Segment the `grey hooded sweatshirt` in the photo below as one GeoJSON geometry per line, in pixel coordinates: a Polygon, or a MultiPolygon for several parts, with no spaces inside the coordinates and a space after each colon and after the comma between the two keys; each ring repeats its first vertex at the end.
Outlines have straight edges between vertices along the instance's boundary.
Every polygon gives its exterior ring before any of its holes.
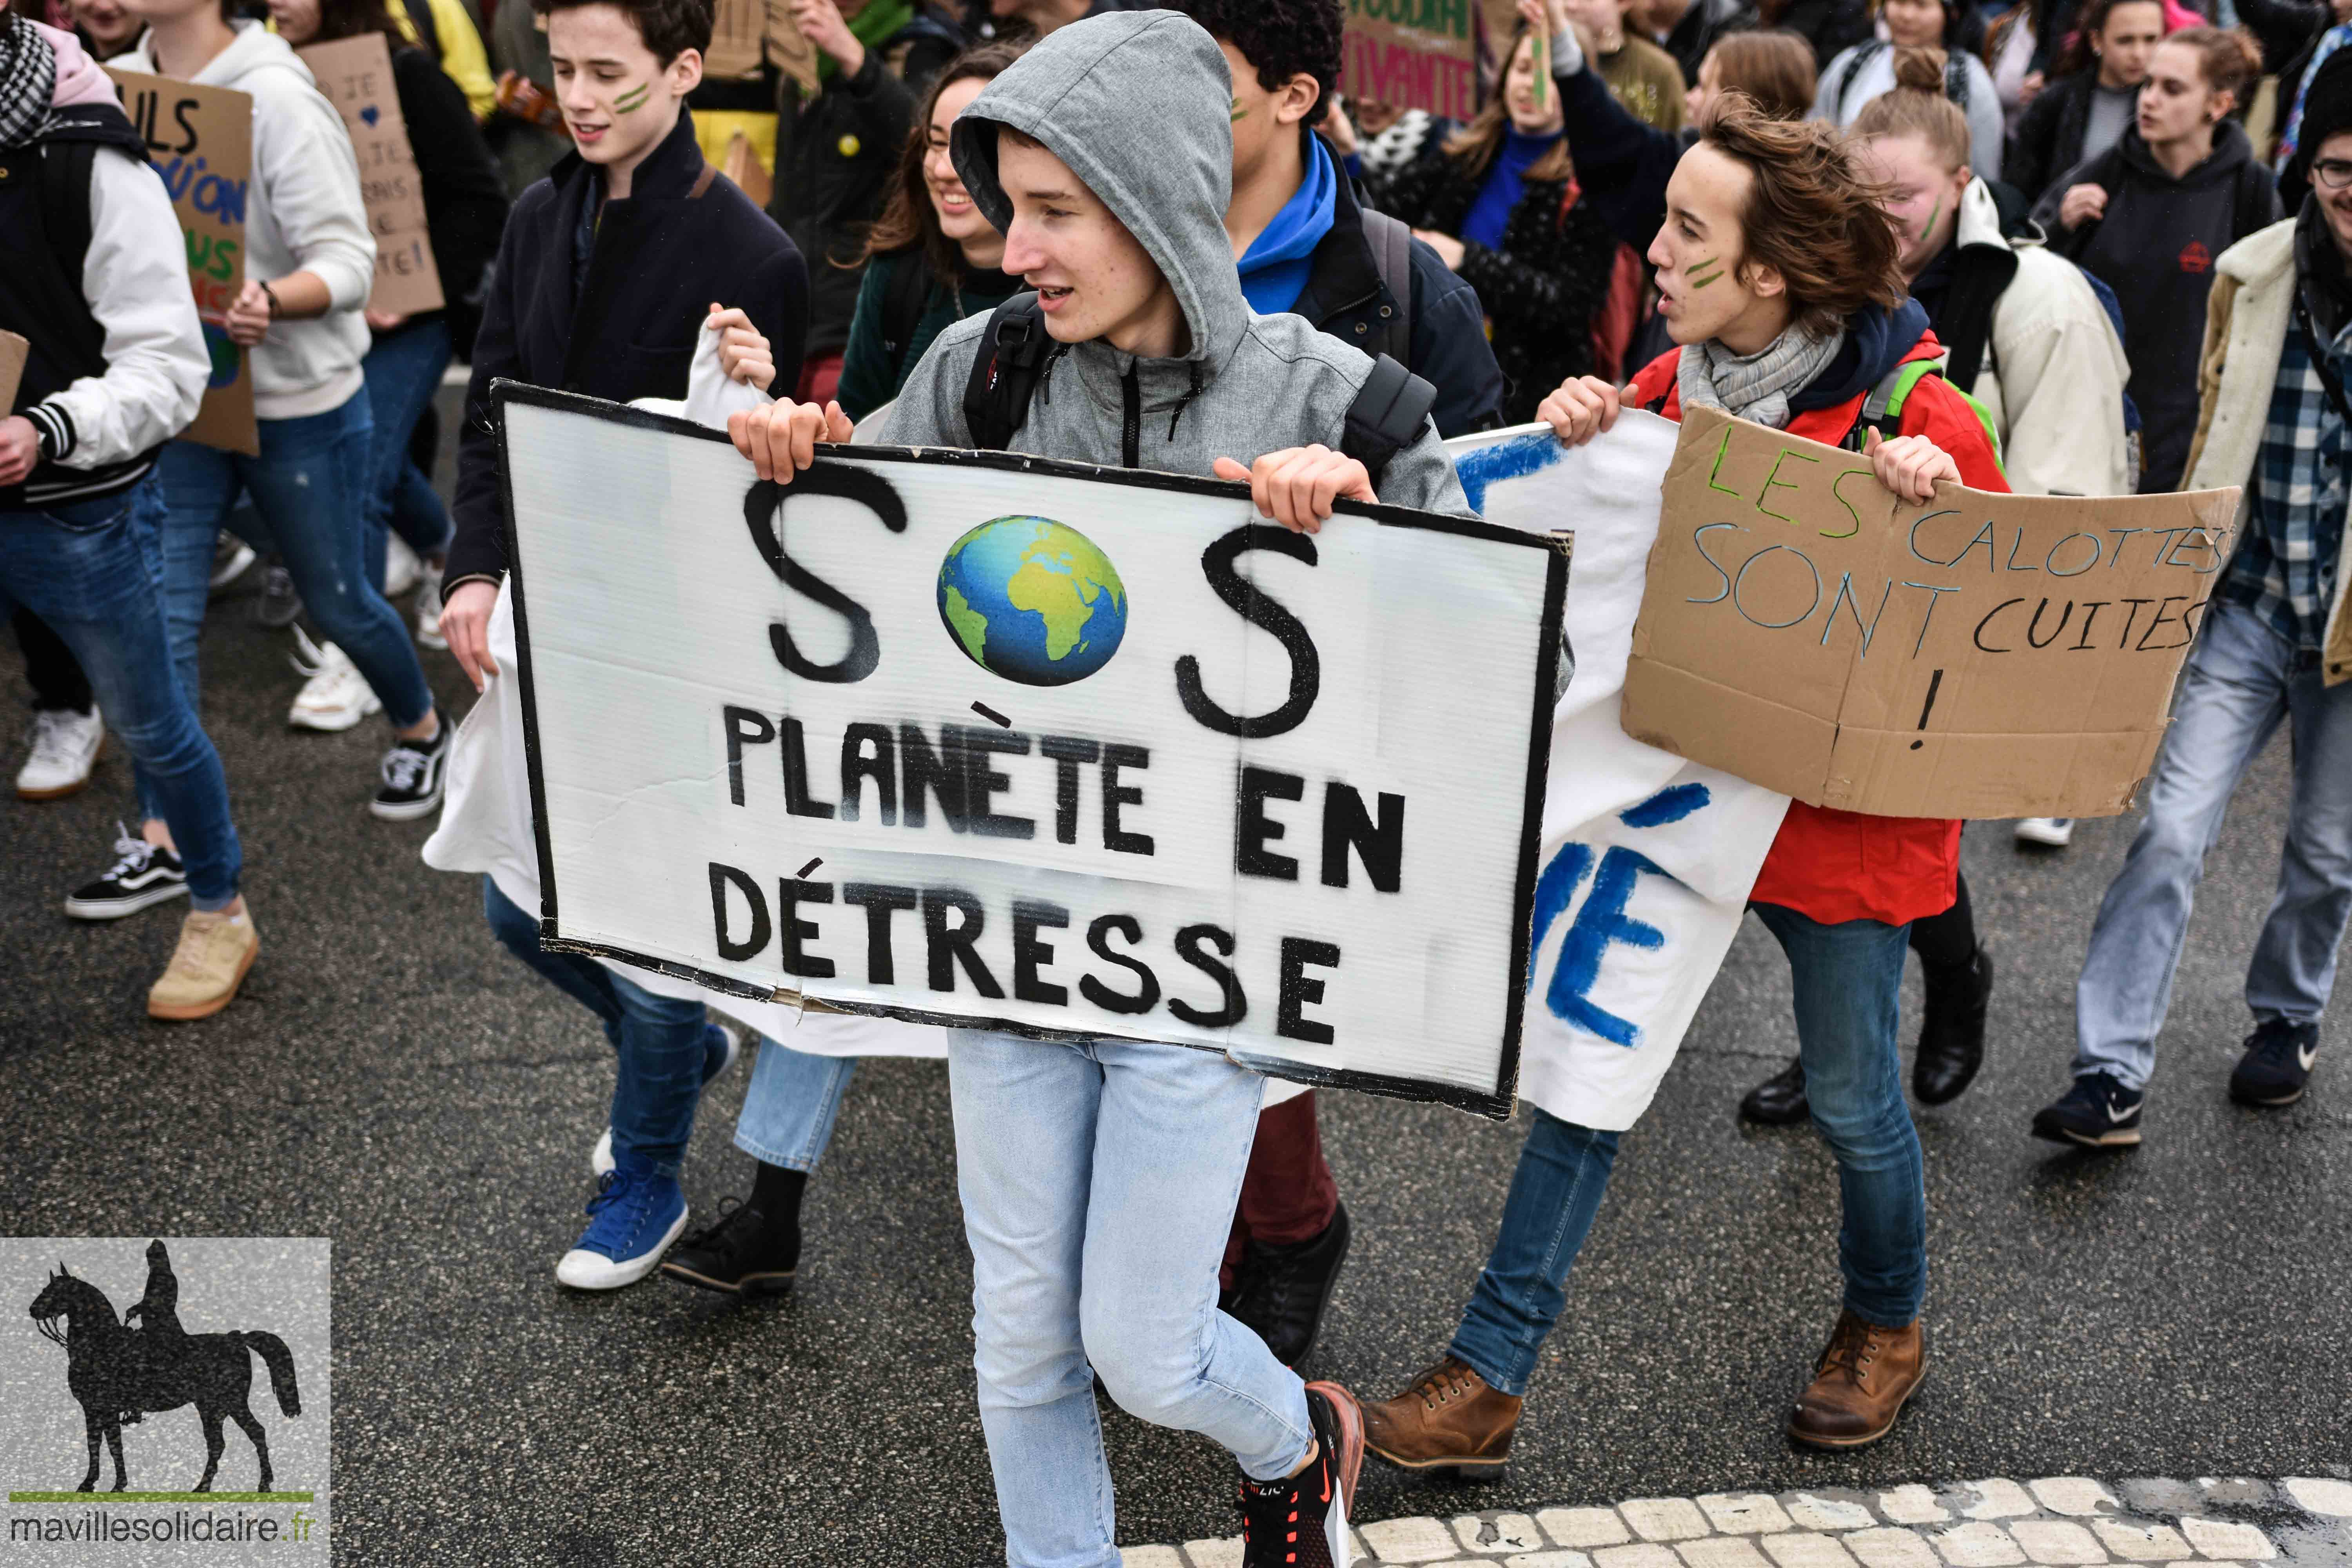
{"type": "MultiPolygon", "coordinates": [[[[1230,73],[1226,58],[1205,29],[1181,13],[1152,11],[1095,16],[1054,32],[992,81],[954,123],[952,161],[981,211],[1002,232],[1013,211],[997,176],[997,127],[1009,125],[1041,143],[1068,166],[1131,232],[1171,283],[1191,334],[1181,358],[1139,359],[1096,340],[1059,348],[1034,395],[1015,449],[1042,457],[1202,477],[1221,455],[1248,464],[1265,453],[1316,443],[1338,448],[1348,411],[1373,363],[1295,315],[1255,315],[1244,300],[1223,221],[1231,175],[1230,73]],[[1137,427],[1132,463],[1126,458],[1130,413],[1137,427]]],[[[990,318],[971,317],[941,332],[911,374],[889,416],[888,439],[908,445],[971,446],[961,398],[990,318]]],[[[1433,423],[1425,422],[1420,439],[1393,456],[1378,489],[1382,502],[1465,516],[1473,515],[1433,423]]]]}

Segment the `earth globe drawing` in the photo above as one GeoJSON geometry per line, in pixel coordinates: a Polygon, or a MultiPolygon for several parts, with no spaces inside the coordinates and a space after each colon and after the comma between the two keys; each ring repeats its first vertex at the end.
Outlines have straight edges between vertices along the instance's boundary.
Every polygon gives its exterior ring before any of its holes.
{"type": "Polygon", "coordinates": [[[1008,515],[984,521],[963,533],[949,550],[940,570],[937,593],[940,618],[959,647],[978,666],[1004,679],[1030,686],[1064,686],[1097,673],[1117,654],[1127,626],[1128,599],[1118,572],[1095,542],[1065,523],[1035,515],[1008,515]]]}

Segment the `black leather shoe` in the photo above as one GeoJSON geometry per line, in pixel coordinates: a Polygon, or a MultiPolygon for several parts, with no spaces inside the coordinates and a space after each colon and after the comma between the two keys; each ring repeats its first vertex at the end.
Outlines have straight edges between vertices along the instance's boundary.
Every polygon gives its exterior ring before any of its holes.
{"type": "Polygon", "coordinates": [[[1925,972],[1925,1006],[1913,1077],[1913,1092],[1923,1105],[1939,1105],[1954,1100],[1970,1085],[1982,1065],[1988,1005],[1992,985],[1992,966],[1988,953],[1980,946],[1968,965],[1943,973],[1930,968],[1925,972]]]}
{"type": "Polygon", "coordinates": [[[1340,1268],[1349,1247],[1350,1225],[1343,1204],[1323,1233],[1308,1241],[1288,1246],[1264,1246],[1253,1240],[1247,1244],[1237,1279],[1231,1315],[1261,1336],[1278,1360],[1295,1369],[1312,1351],[1340,1268]]]}
{"type": "Polygon", "coordinates": [[[775,1294],[790,1289],[796,1269],[801,1237],[796,1221],[786,1227],[772,1226],[761,1210],[730,1198],[721,1199],[719,1215],[715,1224],[685,1237],[666,1257],[660,1271],[675,1281],[702,1289],[741,1295],[775,1294]]]}
{"type": "Polygon", "coordinates": [[[1792,1059],[1785,1069],[1758,1085],[1740,1101],[1738,1114],[1742,1120],[1767,1126],[1790,1125],[1807,1120],[1810,1113],[1801,1060],[1792,1059]]]}

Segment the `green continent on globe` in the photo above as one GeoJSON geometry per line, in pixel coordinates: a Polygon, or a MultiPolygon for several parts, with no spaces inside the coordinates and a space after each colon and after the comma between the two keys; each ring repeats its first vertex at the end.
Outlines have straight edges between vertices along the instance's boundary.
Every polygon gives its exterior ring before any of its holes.
{"type": "Polygon", "coordinates": [[[1068,529],[1042,527],[1022,552],[1023,563],[1006,584],[1007,598],[1015,607],[1038,614],[1046,625],[1046,657],[1058,661],[1078,646],[1097,599],[1108,593],[1114,605],[1122,603],[1122,588],[1114,570],[1095,545],[1068,529]]]}
{"type": "Polygon", "coordinates": [[[971,607],[958,589],[950,585],[945,587],[945,612],[953,630],[964,645],[972,659],[985,667],[986,659],[984,646],[988,622],[983,613],[971,607]]]}

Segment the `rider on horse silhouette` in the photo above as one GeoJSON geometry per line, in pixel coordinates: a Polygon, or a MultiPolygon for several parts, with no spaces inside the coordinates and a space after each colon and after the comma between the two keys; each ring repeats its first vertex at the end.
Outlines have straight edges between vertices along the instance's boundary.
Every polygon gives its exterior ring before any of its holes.
{"type": "MultiPolygon", "coordinates": [[[[149,1273],[142,1299],[124,1311],[122,1321],[127,1330],[134,1318],[143,1324],[131,1341],[149,1378],[161,1378],[186,1358],[188,1340],[176,1313],[178,1286],[164,1243],[156,1238],[147,1249],[149,1273]]],[[[143,1412],[133,1409],[123,1412],[123,1424],[132,1424],[143,1419],[143,1412]]]]}

